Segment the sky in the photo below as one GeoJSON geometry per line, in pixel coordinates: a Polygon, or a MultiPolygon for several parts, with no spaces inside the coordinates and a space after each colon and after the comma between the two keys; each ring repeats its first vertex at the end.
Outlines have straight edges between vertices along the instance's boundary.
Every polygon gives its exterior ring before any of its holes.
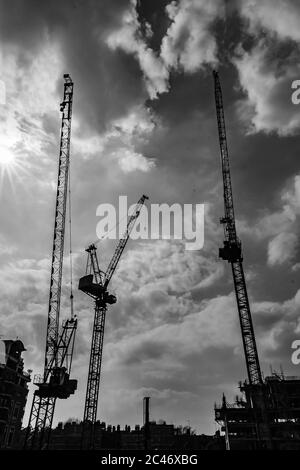
{"type": "MultiPolygon", "coordinates": [[[[35,0],[0,1],[0,337],[21,338],[27,350],[24,354],[25,366],[36,374],[43,369],[60,130],[59,104],[62,98],[64,73],[69,73],[74,81],[74,96],[71,149],[72,233],[74,273],[74,302],[78,324],[72,376],[78,379],[78,390],[74,396],[57,404],[54,423],[72,418],[82,419],[93,317],[92,300],[77,290],[78,279],[85,274],[86,246],[96,239],[97,208],[102,202],[117,205],[119,195],[127,195],[131,205],[146,193],[150,203],[205,204],[205,239],[203,249],[189,252],[181,240],[130,240],[111,283],[111,290],[119,301],[109,308],[107,315],[98,414],[99,419],[111,424],[132,425],[142,423],[142,397],[151,395],[151,418],[190,427],[201,433],[213,434],[217,428],[214,419],[214,403],[220,403],[224,391],[229,402],[234,400],[238,382],[247,378],[230,266],[217,257],[224,236],[219,221],[223,214],[223,192],[213,88],[212,68],[218,69],[222,85],[238,232],[243,243],[245,272],[261,366],[265,375],[282,368],[287,375],[300,375],[298,366],[291,362],[293,340],[300,339],[300,301],[299,278],[300,179],[299,154],[300,108],[291,102],[292,82],[300,78],[300,4],[295,0],[245,0],[241,1],[167,0],[74,0],[43,2],[35,0]]],[[[67,234],[60,319],[69,317],[70,277],[67,234]]],[[[97,245],[100,264],[105,270],[118,241],[104,240],[97,245]]],[[[27,420],[32,398],[31,385],[24,424],[27,420]]]]}

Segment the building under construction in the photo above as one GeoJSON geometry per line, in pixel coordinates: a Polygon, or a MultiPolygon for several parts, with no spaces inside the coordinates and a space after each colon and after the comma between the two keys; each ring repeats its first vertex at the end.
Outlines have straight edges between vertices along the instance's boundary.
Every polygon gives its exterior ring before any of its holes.
{"type": "MultiPolygon", "coordinates": [[[[265,412],[271,437],[272,450],[300,450],[300,377],[290,376],[285,376],[281,374],[274,373],[270,376],[264,379],[265,412]]],[[[222,425],[222,429],[225,433],[226,450],[256,450],[268,448],[269,435],[265,434],[261,425],[264,421],[260,407],[256,405],[259,399],[257,387],[249,385],[248,382],[240,382],[239,387],[242,394],[239,398],[238,395],[234,404],[228,404],[224,395],[221,406],[215,405],[215,420],[222,425]]]]}
{"type": "Polygon", "coordinates": [[[14,448],[20,437],[21,426],[28,393],[28,384],[31,380],[30,371],[24,371],[24,363],[22,357],[22,353],[25,349],[21,340],[0,340],[0,448],[14,448]]]}

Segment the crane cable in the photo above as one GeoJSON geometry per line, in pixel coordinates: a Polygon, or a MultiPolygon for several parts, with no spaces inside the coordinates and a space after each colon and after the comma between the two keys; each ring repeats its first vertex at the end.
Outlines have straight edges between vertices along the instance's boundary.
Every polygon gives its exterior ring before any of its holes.
{"type": "Polygon", "coordinates": [[[71,185],[70,168],[69,171],[69,176],[68,174],[69,182],[68,196],[69,222],[69,249],[70,269],[70,299],[71,315],[71,319],[74,319],[73,295],[73,270],[72,249],[72,226],[71,207],[72,209],[71,202],[71,185]]]}

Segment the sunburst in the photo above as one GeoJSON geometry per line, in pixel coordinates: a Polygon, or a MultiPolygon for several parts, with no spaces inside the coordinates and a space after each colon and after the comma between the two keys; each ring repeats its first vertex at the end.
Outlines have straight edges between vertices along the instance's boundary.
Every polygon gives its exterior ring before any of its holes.
{"type": "Polygon", "coordinates": [[[5,145],[0,145],[0,195],[2,191],[6,180],[6,178],[9,182],[11,187],[15,192],[15,187],[16,183],[19,179],[22,173],[27,172],[22,164],[21,159],[13,149],[5,145]]]}

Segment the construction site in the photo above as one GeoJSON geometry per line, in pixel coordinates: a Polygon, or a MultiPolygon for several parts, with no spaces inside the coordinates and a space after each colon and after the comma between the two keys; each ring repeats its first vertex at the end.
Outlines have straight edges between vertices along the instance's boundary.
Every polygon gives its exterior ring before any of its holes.
{"type": "Polygon", "coordinates": [[[239,388],[242,395],[236,397],[236,402],[232,404],[226,403],[226,397],[223,395],[222,404],[215,406],[215,420],[220,423],[225,434],[226,450],[257,450],[261,449],[278,450],[298,450],[300,435],[299,429],[300,377],[286,376],[282,374],[273,373],[273,375],[265,378],[262,385],[264,399],[263,410],[261,410],[261,391],[247,381],[240,383],[239,388]]]}
{"type": "MultiPolygon", "coordinates": [[[[239,384],[240,394],[232,404],[224,394],[214,408],[215,420],[220,427],[214,436],[198,435],[188,427],[183,428],[164,422],[152,421],[150,415],[150,397],[145,397],[143,403],[143,422],[134,427],[115,425],[108,425],[101,420],[101,376],[106,314],[109,307],[117,302],[117,297],[110,292],[110,282],[117,268],[133,228],[148,197],[142,194],[132,214],[128,215],[126,229],[119,241],[106,270],[99,264],[97,253],[97,241],[86,248],[86,271],[78,281],[78,290],[91,298],[90,306],[93,311],[93,328],[91,334],[89,363],[87,369],[87,379],[82,421],[62,423],[53,428],[53,421],[57,400],[70,400],[76,392],[78,379],[72,366],[78,321],[74,304],[72,269],[71,265],[70,317],[61,322],[60,315],[65,234],[67,223],[67,210],[71,194],[68,187],[70,155],[71,127],[73,108],[73,81],[69,74],[64,75],[63,99],[60,106],[61,126],[52,256],[51,260],[50,287],[47,319],[45,318],[46,331],[45,356],[43,374],[31,376],[32,371],[25,372],[21,355],[25,348],[21,340],[4,340],[5,349],[0,365],[0,449],[51,450],[66,450],[81,449],[90,450],[113,449],[146,450],[272,450],[300,449],[300,378],[277,373],[264,377],[260,366],[244,271],[242,243],[237,234],[234,207],[222,92],[218,72],[213,71],[213,80],[223,186],[224,214],[220,221],[224,228],[224,240],[218,256],[230,266],[236,298],[237,312],[236,320],[239,324],[247,375],[239,384]],[[35,387],[32,402],[27,404],[30,410],[28,423],[22,423],[28,392],[28,385],[32,379],[35,387]]],[[[73,250],[70,245],[70,259],[73,250]]],[[[213,402],[210,409],[213,415],[213,402]]]]}

